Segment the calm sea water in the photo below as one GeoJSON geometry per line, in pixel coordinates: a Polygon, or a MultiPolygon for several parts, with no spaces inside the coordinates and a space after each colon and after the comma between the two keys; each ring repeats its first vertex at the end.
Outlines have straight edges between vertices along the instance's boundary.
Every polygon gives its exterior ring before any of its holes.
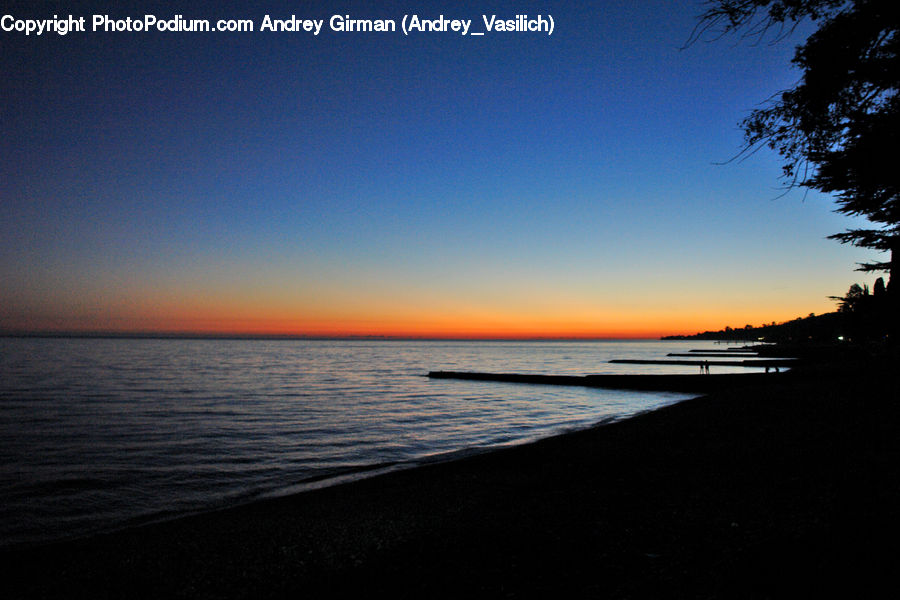
{"type": "Polygon", "coordinates": [[[394,465],[402,467],[463,452],[521,442],[630,415],[679,400],[685,395],[470,381],[430,380],[425,376],[430,369],[561,374],[644,372],[694,372],[694,367],[669,368],[606,364],[610,358],[663,358],[667,352],[714,346],[700,342],[498,342],[249,340],[60,339],[0,338],[0,545],[8,547],[84,535],[294,491],[394,465]]]}

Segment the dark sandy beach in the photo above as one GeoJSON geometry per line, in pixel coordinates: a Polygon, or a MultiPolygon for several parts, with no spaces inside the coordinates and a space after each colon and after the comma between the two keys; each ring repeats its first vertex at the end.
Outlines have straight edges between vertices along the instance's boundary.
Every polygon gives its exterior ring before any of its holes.
{"type": "Polygon", "coordinates": [[[0,557],[7,573],[0,588],[1,597],[202,598],[372,596],[381,591],[393,597],[721,597],[815,597],[845,592],[855,597],[873,597],[878,583],[890,582],[896,563],[900,508],[900,389],[884,374],[890,363],[869,362],[855,368],[825,368],[809,373],[772,375],[764,385],[723,390],[617,423],[448,463],[430,465],[298,495],[68,543],[6,552],[0,557]]]}

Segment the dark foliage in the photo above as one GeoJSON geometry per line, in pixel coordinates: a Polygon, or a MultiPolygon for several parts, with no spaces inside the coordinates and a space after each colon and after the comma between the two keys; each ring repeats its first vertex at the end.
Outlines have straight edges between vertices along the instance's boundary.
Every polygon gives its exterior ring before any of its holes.
{"type": "Polygon", "coordinates": [[[900,237],[900,171],[895,164],[900,126],[900,13],[894,0],[709,0],[692,40],[742,31],[744,35],[762,37],[775,27],[780,34],[791,30],[805,18],[814,22],[818,29],[797,48],[792,62],[802,71],[802,78],[795,87],[775,94],[765,106],[753,111],[741,124],[745,137],[745,153],[767,146],[783,157],[783,174],[787,187],[804,187],[835,195],[840,213],[867,218],[872,228],[852,229],[830,236],[836,240],[889,253],[889,261],[861,264],[861,270],[885,270],[897,277],[897,253],[900,237]]]}
{"type": "Polygon", "coordinates": [[[756,342],[772,342],[796,344],[883,342],[888,339],[889,308],[888,297],[885,291],[883,279],[879,278],[875,284],[874,291],[871,295],[867,286],[853,283],[844,297],[830,297],[840,304],[835,312],[804,317],[781,323],[774,323],[757,326],[747,325],[742,328],[725,327],[724,329],[683,336],[670,336],[663,339],[689,339],[756,342]]]}

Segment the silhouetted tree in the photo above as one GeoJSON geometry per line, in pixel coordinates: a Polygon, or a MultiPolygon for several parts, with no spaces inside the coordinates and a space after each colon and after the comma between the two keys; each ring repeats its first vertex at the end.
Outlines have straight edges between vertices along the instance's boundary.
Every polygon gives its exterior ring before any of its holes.
{"type": "Polygon", "coordinates": [[[772,97],[765,107],[754,110],[741,124],[745,135],[745,153],[767,145],[783,157],[783,176],[788,187],[800,186],[835,195],[840,213],[865,217],[874,225],[867,229],[851,229],[829,237],[840,241],[889,253],[889,261],[861,264],[860,271],[889,271],[888,298],[895,330],[900,299],[898,262],[900,251],[900,171],[897,167],[898,132],[900,128],[900,13],[896,0],[709,0],[692,39],[699,39],[712,32],[721,35],[740,30],[760,37],[773,28],[788,32],[804,19],[811,19],[819,28],[797,48],[792,62],[803,71],[799,84],[772,97]]]}
{"type": "Polygon", "coordinates": [[[860,310],[869,294],[868,286],[864,286],[854,283],[850,287],[845,297],[832,296],[830,298],[839,302],[838,312],[856,312],[860,310]]]}

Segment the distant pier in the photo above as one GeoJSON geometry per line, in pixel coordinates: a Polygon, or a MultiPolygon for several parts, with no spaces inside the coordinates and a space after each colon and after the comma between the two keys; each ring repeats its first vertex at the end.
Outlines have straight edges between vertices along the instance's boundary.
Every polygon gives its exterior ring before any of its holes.
{"type": "Polygon", "coordinates": [[[692,360],[666,359],[614,359],[607,362],[617,364],[690,366],[700,367],[701,373],[706,372],[705,376],[699,377],[695,374],[610,374],[581,376],[451,371],[432,371],[427,374],[430,379],[452,379],[552,385],[561,385],[648,391],[662,391],[704,393],[723,389],[771,382],[773,376],[784,377],[792,374],[779,372],[781,368],[796,367],[796,358],[760,358],[753,348],[730,348],[726,350],[691,350],[688,354],[670,352],[667,356],[688,358],[692,360]],[[744,373],[710,374],[709,368],[718,366],[756,368],[764,368],[766,373],[744,373]],[[741,360],[705,360],[707,358],[741,360]]]}
{"type": "Polygon", "coordinates": [[[439,379],[453,379],[551,385],[575,386],[644,391],[661,391],[695,393],[704,393],[741,386],[771,383],[773,377],[788,377],[791,373],[772,374],[758,373],[736,374],[715,374],[700,376],[693,374],[620,374],[573,376],[447,371],[433,371],[428,373],[428,378],[439,379]]]}
{"type": "Polygon", "coordinates": [[[640,364],[692,366],[701,366],[705,365],[714,366],[751,367],[764,367],[777,368],[795,366],[796,362],[794,359],[765,359],[743,360],[718,360],[714,361],[700,360],[670,360],[660,359],[656,360],[646,359],[614,359],[607,362],[618,364],[640,364]]]}

